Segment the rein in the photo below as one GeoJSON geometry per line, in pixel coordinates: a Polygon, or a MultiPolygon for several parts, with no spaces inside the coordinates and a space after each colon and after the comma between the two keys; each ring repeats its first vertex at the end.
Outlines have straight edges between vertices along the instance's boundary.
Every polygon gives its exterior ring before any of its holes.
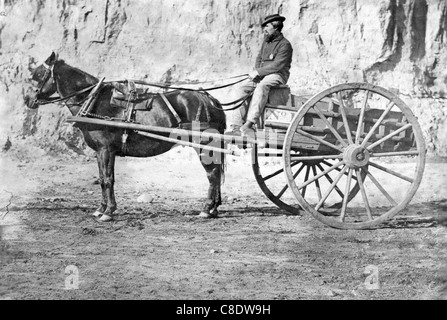
{"type": "MultiPolygon", "coordinates": [[[[245,77],[243,79],[224,85],[215,87],[207,88],[202,88],[196,89],[183,87],[179,87],[158,83],[148,82],[140,80],[123,80],[105,82],[108,83],[116,82],[119,83],[132,82],[136,84],[144,85],[165,89],[181,90],[190,91],[209,91],[221,89],[232,86],[241,82],[247,79],[248,79],[248,74],[243,74],[245,75],[236,76],[228,79],[231,79],[243,77],[245,77]]],[[[191,83],[191,85],[203,84],[204,83],[210,83],[208,82],[202,82],[200,83],[191,83]]],[[[217,81],[211,81],[214,82],[219,82],[217,81]]]]}
{"type": "Polygon", "coordinates": [[[253,92],[250,93],[246,95],[246,96],[239,99],[235,101],[228,103],[224,103],[226,104],[221,103],[222,106],[228,106],[236,103],[240,103],[235,106],[231,108],[221,108],[221,110],[226,111],[230,111],[235,110],[239,108],[248,100],[252,97],[253,93],[253,92]]]}
{"type": "Polygon", "coordinates": [[[56,97],[50,98],[52,97],[47,98],[45,101],[36,99],[36,103],[40,105],[45,105],[57,102],[65,101],[76,96],[91,90],[96,86],[96,84],[91,86],[90,86],[74,93],[69,95],[65,97],[56,97]]]}
{"type": "MultiPolygon", "coordinates": [[[[243,79],[224,85],[215,87],[207,88],[201,88],[196,89],[183,87],[177,87],[163,84],[159,83],[148,82],[140,80],[127,80],[109,81],[105,83],[121,83],[132,82],[136,84],[144,85],[154,87],[165,89],[180,90],[202,92],[206,93],[209,91],[221,89],[229,87],[237,84],[244,81],[249,78],[247,73],[242,75],[235,76],[228,79],[232,79],[244,77],[243,79]]],[[[235,110],[241,107],[253,94],[253,92],[245,96],[232,102],[226,103],[219,103],[223,106],[229,106],[238,103],[237,105],[231,108],[218,108],[211,106],[216,109],[226,111],[230,111],[235,110]]],[[[191,83],[191,85],[203,84],[205,83],[218,82],[220,81],[208,81],[210,82],[191,83]]]]}

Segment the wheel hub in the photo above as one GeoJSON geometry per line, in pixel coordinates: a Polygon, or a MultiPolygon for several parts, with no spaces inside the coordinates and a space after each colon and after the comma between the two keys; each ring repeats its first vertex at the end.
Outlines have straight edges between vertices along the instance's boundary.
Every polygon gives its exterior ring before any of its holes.
{"type": "Polygon", "coordinates": [[[349,145],[345,150],[343,156],[343,158],[347,166],[352,169],[355,169],[363,167],[367,165],[369,161],[370,156],[368,151],[364,148],[358,145],[349,145]]]}

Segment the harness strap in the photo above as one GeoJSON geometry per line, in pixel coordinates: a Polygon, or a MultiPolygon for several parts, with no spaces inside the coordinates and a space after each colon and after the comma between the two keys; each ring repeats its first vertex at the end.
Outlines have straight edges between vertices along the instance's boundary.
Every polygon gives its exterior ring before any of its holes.
{"type": "Polygon", "coordinates": [[[183,123],[182,122],[180,117],[173,107],[172,106],[169,101],[163,93],[159,93],[159,94],[165,103],[168,108],[169,108],[171,112],[174,116],[179,124],[183,123]]]}
{"type": "Polygon", "coordinates": [[[199,106],[195,119],[196,122],[199,122],[200,120],[201,115],[202,111],[202,104],[199,104],[199,106]]]}
{"type": "Polygon", "coordinates": [[[82,106],[77,114],[77,116],[85,116],[91,109],[90,104],[91,106],[91,103],[99,89],[105,78],[104,76],[96,85],[94,89],[90,92],[88,100],[82,106]]]}
{"type": "MultiPolygon", "coordinates": [[[[205,113],[207,122],[210,123],[211,121],[211,117],[210,112],[208,106],[208,104],[205,104],[205,113]]],[[[196,117],[196,121],[199,122],[200,120],[201,115],[203,107],[203,104],[200,104],[199,107],[196,117]]],[[[199,92],[200,90],[204,95],[208,96],[213,102],[212,96],[206,91],[201,88],[199,88],[199,92]]],[[[212,104],[213,106],[213,103],[212,104]]]]}
{"type": "Polygon", "coordinates": [[[136,91],[135,84],[131,81],[129,81],[128,84],[129,93],[126,108],[126,121],[130,122],[132,117],[133,112],[135,107],[135,103],[131,102],[135,100],[136,96],[136,91]]]}
{"type": "Polygon", "coordinates": [[[235,106],[230,108],[216,108],[216,107],[212,105],[212,107],[221,110],[226,111],[230,111],[235,110],[239,108],[247,101],[252,97],[253,93],[252,91],[251,93],[250,93],[244,97],[241,98],[233,102],[229,103],[221,104],[221,106],[226,106],[231,105],[235,103],[240,103],[235,106]]]}
{"type": "MultiPolygon", "coordinates": [[[[129,91],[125,114],[125,121],[130,122],[131,122],[135,106],[135,103],[131,102],[136,99],[137,93],[135,85],[136,84],[132,81],[128,81],[128,91],[129,91]]],[[[128,147],[127,146],[127,142],[128,136],[129,134],[128,129],[125,129],[122,135],[122,152],[124,156],[127,154],[128,147]]]]}
{"type": "MultiPolygon", "coordinates": [[[[181,87],[169,85],[159,84],[161,83],[155,83],[139,80],[130,80],[137,84],[149,86],[165,89],[172,90],[174,90],[197,91],[197,89],[185,87],[181,87]]],[[[216,90],[232,86],[248,79],[247,75],[243,75],[244,77],[243,79],[236,81],[232,83],[220,86],[213,87],[207,88],[202,89],[202,90],[209,91],[216,90]]],[[[113,81],[119,83],[120,83],[128,81],[129,80],[121,80],[117,81],[113,81]]],[[[195,84],[190,84],[193,85],[195,84]]]]}

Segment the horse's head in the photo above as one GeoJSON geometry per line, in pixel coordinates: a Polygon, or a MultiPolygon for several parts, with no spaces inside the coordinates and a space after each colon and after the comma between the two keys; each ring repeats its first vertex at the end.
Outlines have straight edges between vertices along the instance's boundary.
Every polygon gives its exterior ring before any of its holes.
{"type": "Polygon", "coordinates": [[[40,103],[45,102],[52,95],[57,91],[57,88],[53,73],[53,69],[56,62],[58,58],[56,53],[52,52],[52,54],[47,58],[45,62],[36,68],[32,72],[32,76],[31,80],[38,84],[36,89],[28,90],[24,97],[25,104],[32,109],[36,109],[40,103]]]}

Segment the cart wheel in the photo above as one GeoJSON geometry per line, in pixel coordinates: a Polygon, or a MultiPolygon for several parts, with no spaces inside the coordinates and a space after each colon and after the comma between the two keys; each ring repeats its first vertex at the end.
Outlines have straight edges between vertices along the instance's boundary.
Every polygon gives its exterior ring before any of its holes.
{"type": "Polygon", "coordinates": [[[302,208],[309,212],[318,220],[334,228],[347,229],[366,229],[375,227],[396,215],[410,202],[421,182],[425,163],[425,147],[424,138],[416,118],[403,101],[391,92],[380,87],[365,83],[349,83],[330,88],[309,99],[297,113],[291,123],[286,134],[283,148],[284,168],[289,186],[302,208]],[[293,165],[297,161],[313,163],[311,172],[306,176],[294,174],[293,165]],[[328,216],[326,208],[331,207],[337,209],[328,216]]]}
{"type": "MultiPolygon", "coordinates": [[[[301,215],[303,210],[294,196],[290,188],[283,175],[284,169],[282,165],[282,154],[281,150],[268,149],[268,150],[261,148],[261,152],[256,144],[252,149],[252,168],[257,182],[264,194],[275,204],[280,208],[290,213],[297,215],[301,215]]],[[[316,170],[328,165],[328,161],[294,161],[291,165],[294,177],[303,176],[302,182],[307,180],[311,175],[316,175],[316,170]]],[[[342,201],[328,204],[320,210],[323,214],[329,215],[334,214],[342,207],[342,201]]],[[[360,189],[357,182],[349,195],[350,199],[354,197],[360,189]]],[[[306,194],[306,188],[303,187],[302,194],[306,194]]],[[[300,154],[295,152],[294,157],[300,154]]],[[[363,178],[367,175],[363,172],[363,178]]]]}
{"type": "MultiPolygon", "coordinates": [[[[282,149],[273,149],[259,148],[255,143],[252,148],[252,168],[257,182],[263,192],[267,197],[269,199],[280,208],[292,214],[298,215],[302,214],[302,210],[290,189],[284,177],[284,171],[282,163],[282,149]]],[[[296,167],[296,164],[292,162],[292,167],[296,167]]]]}

